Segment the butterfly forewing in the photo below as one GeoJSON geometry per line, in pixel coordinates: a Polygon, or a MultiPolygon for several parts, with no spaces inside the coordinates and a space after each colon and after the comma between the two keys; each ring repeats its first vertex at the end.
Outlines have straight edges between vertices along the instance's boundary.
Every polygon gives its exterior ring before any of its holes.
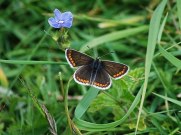
{"type": "Polygon", "coordinates": [[[102,64],[104,69],[109,75],[115,79],[118,79],[122,77],[128,73],[129,69],[129,67],[127,65],[114,62],[110,61],[102,61],[102,64]]]}
{"type": "Polygon", "coordinates": [[[65,54],[67,60],[71,67],[75,67],[85,65],[87,65],[93,62],[94,60],[94,59],[87,55],[79,52],[72,49],[66,49],[65,54]]]}

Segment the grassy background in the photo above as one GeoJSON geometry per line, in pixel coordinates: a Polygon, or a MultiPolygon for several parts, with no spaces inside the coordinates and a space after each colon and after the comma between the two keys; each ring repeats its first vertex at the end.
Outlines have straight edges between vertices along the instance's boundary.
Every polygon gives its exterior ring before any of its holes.
{"type": "Polygon", "coordinates": [[[73,133],[89,135],[100,134],[107,134],[111,135],[120,134],[135,134],[136,132],[142,134],[161,134],[168,135],[181,134],[181,75],[180,71],[181,67],[181,49],[180,45],[181,11],[181,3],[179,0],[175,1],[143,0],[129,0],[117,1],[113,0],[107,1],[99,0],[95,1],[65,0],[60,1],[56,0],[52,1],[33,1],[29,0],[19,1],[15,0],[7,1],[0,0],[0,88],[0,134],[5,135],[14,134],[32,134],[36,135],[41,134],[51,134],[50,129],[57,127],[58,134],[63,134],[68,135],[73,133]],[[114,81],[112,86],[108,91],[102,92],[96,89],[81,86],[70,80],[74,71],[66,62],[63,48],[69,45],[72,48],[82,51],[94,57],[100,56],[108,52],[114,51],[117,52],[106,56],[103,59],[111,60],[127,64],[131,69],[128,75],[122,79],[114,81]],[[58,8],[61,12],[70,11],[74,14],[73,26],[68,31],[68,36],[65,40],[60,39],[56,41],[57,35],[60,31],[50,27],[47,21],[49,17],[53,16],[53,9],[58,8]],[[51,126],[51,115],[55,120],[56,126],[51,126]],[[41,105],[44,104],[48,110],[49,115],[41,105]]]}

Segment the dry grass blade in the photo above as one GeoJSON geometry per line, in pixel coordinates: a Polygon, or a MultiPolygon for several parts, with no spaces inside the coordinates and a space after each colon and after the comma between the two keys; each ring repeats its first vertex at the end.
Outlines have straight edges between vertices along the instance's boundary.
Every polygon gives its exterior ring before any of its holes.
{"type": "Polygon", "coordinates": [[[41,105],[42,109],[44,112],[49,124],[50,128],[49,129],[52,135],[59,135],[57,133],[57,129],[55,120],[54,119],[50,114],[48,111],[48,109],[44,106],[46,105],[41,105]]]}

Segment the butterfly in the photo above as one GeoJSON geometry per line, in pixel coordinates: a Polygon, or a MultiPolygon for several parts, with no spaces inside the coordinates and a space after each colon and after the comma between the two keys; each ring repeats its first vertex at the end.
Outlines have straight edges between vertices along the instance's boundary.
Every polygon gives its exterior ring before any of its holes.
{"type": "Polygon", "coordinates": [[[79,84],[90,86],[103,90],[109,89],[111,86],[112,82],[110,76],[114,79],[119,79],[126,75],[128,73],[129,69],[129,68],[127,65],[118,63],[111,61],[104,60],[100,60],[100,58],[97,58],[95,59],[85,54],[72,49],[66,49],[65,52],[65,56],[67,61],[72,68],[77,67],[79,68],[74,72],[74,73],[73,77],[76,83],[77,82],[79,84]]]}

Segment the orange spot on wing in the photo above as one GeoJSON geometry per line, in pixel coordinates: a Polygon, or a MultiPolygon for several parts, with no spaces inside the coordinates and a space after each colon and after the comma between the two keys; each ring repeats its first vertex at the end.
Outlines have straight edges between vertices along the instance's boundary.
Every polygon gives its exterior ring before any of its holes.
{"type": "Polygon", "coordinates": [[[123,70],[112,76],[115,78],[118,77],[122,75],[126,72],[126,66],[123,66],[123,70]]]}
{"type": "Polygon", "coordinates": [[[84,83],[89,83],[89,80],[82,79],[77,76],[76,79],[81,82],[84,83]]]}
{"type": "Polygon", "coordinates": [[[74,63],[71,53],[71,49],[68,53],[68,58],[70,62],[73,66],[76,66],[75,61],[74,63]]]}
{"type": "Polygon", "coordinates": [[[94,82],[94,85],[100,87],[102,87],[103,88],[108,86],[109,84],[109,82],[108,82],[104,84],[96,82],[94,82]]]}

